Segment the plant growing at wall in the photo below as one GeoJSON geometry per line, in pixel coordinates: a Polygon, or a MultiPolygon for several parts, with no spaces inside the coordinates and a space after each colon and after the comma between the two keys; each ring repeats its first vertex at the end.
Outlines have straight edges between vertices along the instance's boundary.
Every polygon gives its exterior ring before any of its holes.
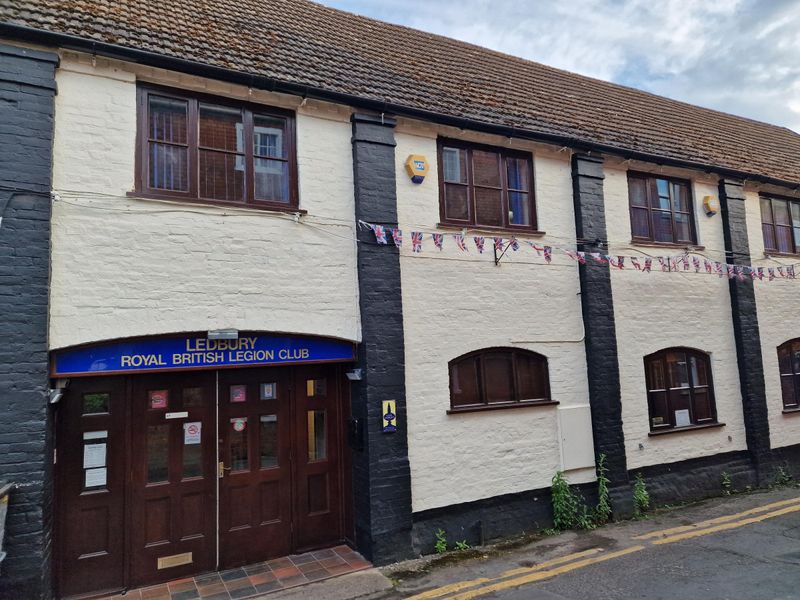
{"type": "Polygon", "coordinates": [[[722,472],[722,484],[723,495],[729,496],[733,493],[731,476],[726,472],[722,472]]]}
{"type": "Polygon", "coordinates": [[[608,469],[606,466],[606,454],[600,454],[597,467],[598,497],[598,502],[595,511],[595,516],[594,520],[596,525],[601,525],[608,522],[612,513],[608,485],[610,481],[607,476],[608,469]]]}
{"type": "Polygon", "coordinates": [[[775,473],[775,478],[774,485],[778,487],[782,487],[790,485],[792,481],[792,476],[784,466],[777,466],[775,473]]]}
{"type": "Polygon", "coordinates": [[[436,530],[435,535],[436,540],[435,545],[435,550],[437,554],[442,554],[447,552],[447,545],[446,532],[441,528],[436,530]]]}
{"type": "Polygon", "coordinates": [[[559,471],[552,478],[551,493],[554,516],[554,528],[558,530],[576,529],[593,529],[595,524],[582,496],[571,488],[565,478],[563,472],[559,471]]]}
{"type": "Polygon", "coordinates": [[[465,541],[467,540],[464,540],[460,541],[456,541],[455,544],[455,550],[460,551],[466,551],[470,549],[472,547],[465,541]]]}
{"type": "Polygon", "coordinates": [[[633,492],[635,511],[637,516],[642,514],[648,510],[650,506],[650,497],[646,487],[646,484],[641,472],[636,475],[633,487],[633,492]]]}

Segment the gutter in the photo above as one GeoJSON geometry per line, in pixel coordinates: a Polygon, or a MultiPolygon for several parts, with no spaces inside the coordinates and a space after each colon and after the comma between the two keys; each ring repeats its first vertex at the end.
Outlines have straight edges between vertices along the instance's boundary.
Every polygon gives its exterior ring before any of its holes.
{"type": "Polygon", "coordinates": [[[293,83],[157,53],[98,41],[87,38],[44,30],[5,22],[0,24],[0,34],[16,40],[89,53],[95,55],[242,85],[257,89],[311,98],[380,113],[386,113],[484,133],[548,143],[572,148],[581,151],[611,154],[627,159],[701,171],[735,179],[755,181],[796,190],[800,188],[800,183],[778,179],[703,163],[666,157],[583,140],[568,136],[562,136],[494,124],[342,93],[311,86],[293,83]]]}

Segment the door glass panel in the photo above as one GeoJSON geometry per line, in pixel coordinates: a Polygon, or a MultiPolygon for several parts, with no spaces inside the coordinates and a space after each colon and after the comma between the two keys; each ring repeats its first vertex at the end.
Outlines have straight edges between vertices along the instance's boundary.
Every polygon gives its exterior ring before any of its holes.
{"type": "Polygon", "coordinates": [[[308,457],[309,461],[326,460],[327,439],[326,428],[326,414],[324,410],[312,410],[307,412],[308,442],[308,457]]]}
{"type": "Polygon", "coordinates": [[[108,413],[110,396],[108,393],[92,393],[83,395],[83,415],[94,414],[108,413]]]}
{"type": "Polygon", "coordinates": [[[202,468],[202,444],[184,444],[183,449],[183,471],[182,478],[200,477],[203,475],[202,468]]]}
{"type": "Polygon", "coordinates": [[[229,444],[231,460],[231,468],[235,471],[244,471],[249,469],[249,461],[247,437],[247,430],[248,420],[246,417],[230,418],[229,444]]]}
{"type": "Polygon", "coordinates": [[[164,482],[169,480],[168,465],[169,431],[169,424],[161,424],[157,425],[149,425],[147,431],[147,482],[151,483],[164,482]]]}
{"type": "Polygon", "coordinates": [[[185,388],[182,390],[183,406],[185,408],[199,407],[203,406],[203,387],[193,387],[191,388],[185,388]]]}
{"type": "Polygon", "coordinates": [[[323,397],[327,395],[327,379],[317,379],[315,380],[307,380],[307,397],[323,397]]]}
{"type": "Polygon", "coordinates": [[[278,424],[277,419],[277,415],[262,415],[260,418],[260,468],[264,469],[274,467],[278,465],[278,459],[277,455],[278,443],[277,428],[278,424]]]}

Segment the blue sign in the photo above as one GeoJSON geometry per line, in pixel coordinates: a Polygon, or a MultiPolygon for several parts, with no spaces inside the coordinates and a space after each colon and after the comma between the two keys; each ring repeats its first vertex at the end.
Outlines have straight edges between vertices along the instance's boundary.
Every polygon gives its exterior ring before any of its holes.
{"type": "Polygon", "coordinates": [[[277,336],[243,335],[237,339],[227,340],[212,340],[202,337],[163,338],[128,341],[64,350],[55,353],[52,376],[56,377],[85,374],[92,374],[211,368],[316,362],[350,361],[354,359],[354,345],[349,342],[329,339],[277,336]]]}

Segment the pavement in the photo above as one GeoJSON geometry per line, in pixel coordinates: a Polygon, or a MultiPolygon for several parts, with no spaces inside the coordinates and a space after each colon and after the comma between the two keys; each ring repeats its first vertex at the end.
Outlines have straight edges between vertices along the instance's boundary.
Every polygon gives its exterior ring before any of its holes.
{"type": "Polygon", "coordinates": [[[788,487],[769,491],[730,496],[661,511],[641,519],[611,524],[593,531],[564,533],[532,540],[522,540],[434,557],[428,557],[353,574],[266,596],[265,600],[342,600],[359,598],[365,600],[470,600],[474,598],[510,600],[667,600],[678,599],[729,600],[800,600],[800,488],[788,487]]]}

